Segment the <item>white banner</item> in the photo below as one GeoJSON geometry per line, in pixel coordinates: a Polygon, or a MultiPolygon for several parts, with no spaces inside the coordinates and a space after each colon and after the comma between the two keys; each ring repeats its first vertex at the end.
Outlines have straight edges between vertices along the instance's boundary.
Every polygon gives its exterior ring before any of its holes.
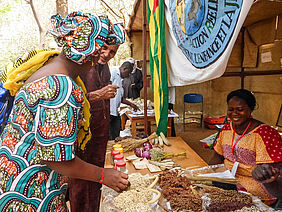
{"type": "Polygon", "coordinates": [[[217,78],[221,76],[224,72],[233,47],[244,21],[253,2],[252,0],[165,0],[165,14],[168,26],[166,29],[166,45],[169,65],[168,66],[170,82],[171,86],[180,86],[198,83],[217,78]]]}

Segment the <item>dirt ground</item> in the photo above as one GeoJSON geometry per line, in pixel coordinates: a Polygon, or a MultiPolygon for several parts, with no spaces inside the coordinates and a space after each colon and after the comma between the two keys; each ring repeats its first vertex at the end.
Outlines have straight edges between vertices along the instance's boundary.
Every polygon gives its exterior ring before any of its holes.
{"type": "Polygon", "coordinates": [[[185,130],[183,129],[183,125],[182,123],[180,124],[175,124],[176,134],[176,136],[178,136],[182,138],[200,157],[208,163],[211,158],[213,154],[213,150],[204,147],[202,142],[199,141],[217,132],[217,130],[214,130],[208,129],[204,127],[200,127],[200,125],[195,123],[185,125],[185,130]]]}

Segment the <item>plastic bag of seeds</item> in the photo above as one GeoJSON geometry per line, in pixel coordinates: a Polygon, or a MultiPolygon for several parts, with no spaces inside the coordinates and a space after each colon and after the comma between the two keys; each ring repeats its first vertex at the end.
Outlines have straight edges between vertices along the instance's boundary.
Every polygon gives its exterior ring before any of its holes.
{"type": "MultiPolygon", "coordinates": [[[[151,204],[148,203],[148,199],[146,199],[146,195],[148,195],[148,191],[144,191],[143,193],[137,189],[138,190],[134,190],[126,191],[121,193],[117,196],[115,197],[111,195],[104,197],[101,206],[101,212],[163,212],[163,209],[159,206],[158,201],[155,202],[151,204]],[[138,195],[139,192],[143,194],[138,195]]],[[[155,198],[154,194],[152,194],[149,199],[153,199],[155,198]]]]}
{"type": "Polygon", "coordinates": [[[201,197],[202,201],[202,207],[204,211],[215,212],[219,211],[224,212],[232,211],[241,212],[250,211],[255,212],[274,211],[273,209],[265,205],[256,197],[246,192],[237,191],[231,190],[228,191],[220,189],[213,189],[208,193],[206,193],[201,197]]]}

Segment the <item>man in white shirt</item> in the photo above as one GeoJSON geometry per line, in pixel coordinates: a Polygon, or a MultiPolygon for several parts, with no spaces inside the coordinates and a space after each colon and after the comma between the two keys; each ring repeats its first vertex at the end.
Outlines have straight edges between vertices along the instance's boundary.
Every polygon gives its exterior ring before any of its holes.
{"type": "Polygon", "coordinates": [[[128,77],[131,72],[132,72],[133,68],[130,62],[124,62],[120,67],[114,66],[116,67],[110,67],[111,77],[111,83],[120,87],[117,89],[115,97],[110,99],[110,140],[114,140],[115,138],[119,136],[120,131],[121,127],[121,120],[119,114],[118,109],[121,103],[122,103],[126,104],[130,106],[135,110],[139,110],[139,108],[134,104],[130,102],[124,98],[124,91],[122,85],[122,81],[123,79],[128,77]]]}

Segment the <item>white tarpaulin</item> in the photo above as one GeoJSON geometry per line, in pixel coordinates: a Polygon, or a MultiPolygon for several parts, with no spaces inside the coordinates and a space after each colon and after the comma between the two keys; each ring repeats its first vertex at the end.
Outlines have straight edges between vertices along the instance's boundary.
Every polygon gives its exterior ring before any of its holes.
{"type": "Polygon", "coordinates": [[[166,7],[165,14],[168,26],[166,29],[166,45],[169,65],[168,66],[170,82],[171,86],[180,86],[198,83],[220,77],[224,73],[233,47],[244,21],[253,2],[252,0],[165,0],[166,7]]]}

